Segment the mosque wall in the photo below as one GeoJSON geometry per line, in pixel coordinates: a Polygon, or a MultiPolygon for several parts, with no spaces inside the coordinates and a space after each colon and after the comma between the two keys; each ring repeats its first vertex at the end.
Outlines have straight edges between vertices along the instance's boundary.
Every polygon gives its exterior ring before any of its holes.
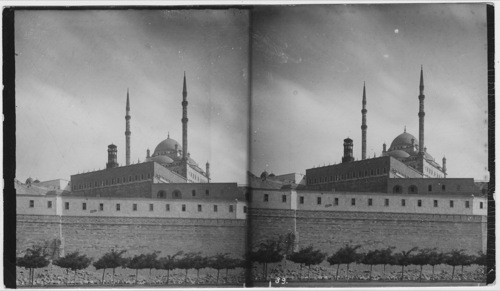
{"type": "Polygon", "coordinates": [[[167,199],[178,199],[182,197],[182,199],[191,199],[214,200],[224,199],[225,200],[233,200],[245,201],[245,196],[238,188],[237,183],[171,183],[167,184],[152,184],[151,198],[157,198],[163,195],[167,199]],[[177,198],[174,192],[177,192],[177,198]],[[163,191],[163,193],[159,192],[163,191]]]}

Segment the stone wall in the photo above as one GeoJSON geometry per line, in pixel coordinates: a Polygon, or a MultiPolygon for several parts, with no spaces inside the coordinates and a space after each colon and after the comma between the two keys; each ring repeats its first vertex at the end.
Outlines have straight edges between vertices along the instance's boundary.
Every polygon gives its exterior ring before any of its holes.
{"type": "Polygon", "coordinates": [[[60,238],[59,233],[62,233],[64,249],[65,253],[77,250],[94,258],[99,257],[113,248],[127,250],[127,256],[154,251],[161,251],[160,257],[179,251],[190,252],[201,252],[205,255],[213,255],[219,253],[228,253],[234,257],[241,257],[245,254],[246,240],[246,221],[241,219],[201,219],[167,218],[115,217],[62,217],[60,224],[58,216],[17,215],[17,251],[23,250],[35,243],[60,238]]]}
{"type": "Polygon", "coordinates": [[[267,239],[275,239],[278,235],[296,231],[298,235],[298,243],[299,247],[313,246],[331,254],[346,243],[359,244],[363,246],[364,250],[384,248],[390,246],[396,246],[396,251],[407,250],[413,247],[426,248],[437,248],[442,251],[448,251],[452,249],[464,249],[471,253],[475,253],[480,250],[486,251],[486,217],[482,216],[388,213],[347,212],[288,210],[250,209],[249,215],[252,237],[251,245],[256,246],[261,242],[267,239]]]}

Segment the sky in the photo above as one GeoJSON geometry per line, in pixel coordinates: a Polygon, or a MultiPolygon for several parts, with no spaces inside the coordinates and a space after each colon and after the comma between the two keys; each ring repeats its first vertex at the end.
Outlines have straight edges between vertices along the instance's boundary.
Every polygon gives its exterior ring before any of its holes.
{"type": "Polygon", "coordinates": [[[109,11],[82,10],[78,11],[16,11],[15,18],[16,84],[16,178],[23,182],[29,177],[40,180],[69,179],[70,175],[104,168],[107,161],[107,146],[113,142],[118,148],[118,164],[125,165],[125,119],[126,91],[130,90],[131,122],[131,162],[144,161],[148,147],[153,152],[156,145],[169,136],[182,144],[182,81],[184,70],[187,77],[188,103],[188,137],[191,156],[203,169],[209,160],[212,181],[245,183],[248,166],[249,60],[249,12],[242,10],[131,10],[109,11]]]}
{"type": "Polygon", "coordinates": [[[425,147],[440,165],[444,155],[447,160],[448,177],[473,178],[477,180],[488,180],[487,161],[487,55],[486,8],[484,4],[400,4],[396,5],[327,5],[264,8],[253,13],[252,42],[251,171],[258,174],[265,170],[275,174],[296,172],[305,174],[307,168],[339,163],[343,153],[343,139],[350,137],[354,143],[354,156],[357,161],[361,158],[361,114],[363,83],[366,82],[367,106],[367,157],[381,156],[383,142],[389,147],[393,139],[406,129],[418,139],[418,104],[420,69],[423,65],[425,89],[425,147]]]}

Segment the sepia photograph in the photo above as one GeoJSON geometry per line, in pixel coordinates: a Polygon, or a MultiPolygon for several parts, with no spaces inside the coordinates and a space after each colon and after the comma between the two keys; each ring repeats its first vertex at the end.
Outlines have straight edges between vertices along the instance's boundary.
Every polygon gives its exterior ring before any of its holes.
{"type": "Polygon", "coordinates": [[[12,256],[4,258],[4,281],[18,288],[297,288],[450,287],[489,288],[495,279],[494,206],[493,94],[488,70],[492,65],[491,14],[494,6],[484,3],[379,4],[341,4],[221,6],[10,7],[3,12],[4,72],[11,72],[4,93],[4,198],[14,202],[15,208],[4,207],[4,220],[12,220],[13,235],[3,249],[12,256]]]}

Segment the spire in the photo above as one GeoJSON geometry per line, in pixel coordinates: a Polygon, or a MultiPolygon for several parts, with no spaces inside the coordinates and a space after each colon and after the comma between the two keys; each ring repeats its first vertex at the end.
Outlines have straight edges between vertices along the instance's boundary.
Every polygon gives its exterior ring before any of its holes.
{"type": "Polygon", "coordinates": [[[186,76],[184,71],[183,84],[183,91],[182,93],[183,97],[183,101],[181,102],[183,110],[182,119],[182,152],[183,150],[182,159],[185,161],[187,161],[188,146],[187,129],[188,131],[187,124],[188,126],[187,107],[188,106],[187,95],[186,76]]]}
{"type": "Polygon", "coordinates": [[[367,133],[366,114],[367,113],[366,106],[366,90],[365,83],[364,81],[363,88],[362,107],[361,114],[362,112],[362,123],[361,127],[362,131],[362,160],[366,159],[366,142],[367,136],[366,138],[367,133]]]}
{"type": "Polygon", "coordinates": [[[131,134],[130,127],[130,118],[131,120],[130,111],[129,91],[128,87],[127,89],[126,109],[126,117],[125,115],[126,123],[126,129],[125,133],[126,141],[126,165],[130,165],[130,138],[131,134]]]}
{"type": "Polygon", "coordinates": [[[424,87],[423,71],[423,65],[421,65],[420,83],[420,94],[423,95],[424,87]]]}
{"type": "Polygon", "coordinates": [[[183,85],[183,95],[187,95],[187,91],[186,80],[186,74],[184,70],[183,85]]]}
{"type": "Polygon", "coordinates": [[[168,134],[167,138],[170,138],[169,131],[168,134]]]}
{"type": "MultiPolygon", "coordinates": [[[[419,154],[422,155],[424,154],[424,145],[425,147],[424,138],[424,121],[425,117],[424,106],[424,101],[425,97],[424,92],[423,68],[423,66],[421,66],[420,79],[420,93],[418,97],[419,99],[419,111],[418,115],[419,119],[419,154]]],[[[423,171],[423,166],[422,164],[422,168],[417,170],[423,171]]]]}
{"type": "Polygon", "coordinates": [[[406,134],[406,124],[404,127],[404,131],[406,134]]]}

